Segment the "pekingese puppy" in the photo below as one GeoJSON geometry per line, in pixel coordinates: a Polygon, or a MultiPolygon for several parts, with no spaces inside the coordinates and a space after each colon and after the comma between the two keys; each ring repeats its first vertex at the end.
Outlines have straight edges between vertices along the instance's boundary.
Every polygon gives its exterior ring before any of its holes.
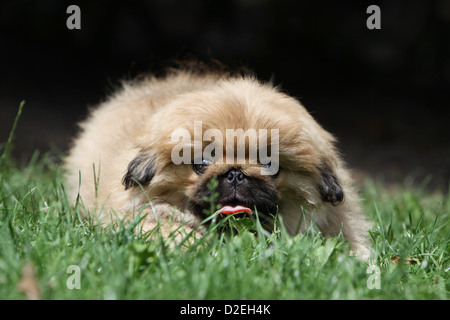
{"type": "Polygon", "coordinates": [[[148,77],[139,81],[124,83],[122,88],[99,106],[92,110],[87,120],[81,123],[81,131],[65,161],[67,187],[73,201],[79,197],[86,208],[106,217],[130,215],[142,209],[149,212],[143,224],[144,232],[156,226],[158,220],[163,221],[162,229],[166,234],[183,224],[184,228],[197,228],[211,209],[211,195],[218,192],[214,201],[220,214],[257,214],[261,217],[280,215],[287,231],[292,234],[309,231],[312,223],[326,236],[341,235],[351,243],[352,250],[367,256],[369,224],[363,215],[351,176],[335,149],[335,138],[321,127],[298,101],[269,84],[260,82],[250,75],[236,75],[224,72],[208,72],[189,69],[173,70],[163,77],[148,77]],[[217,182],[211,187],[211,179],[217,182]]]}

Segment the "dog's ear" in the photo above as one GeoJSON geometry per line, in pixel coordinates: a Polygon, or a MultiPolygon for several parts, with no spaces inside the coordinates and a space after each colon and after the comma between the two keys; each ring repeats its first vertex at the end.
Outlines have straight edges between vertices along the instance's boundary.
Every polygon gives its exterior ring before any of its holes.
{"type": "Polygon", "coordinates": [[[318,184],[318,188],[323,201],[326,202],[330,202],[334,206],[338,205],[344,202],[344,193],[339,181],[336,176],[328,166],[323,167],[319,168],[320,174],[320,179],[318,184]]]}
{"type": "Polygon", "coordinates": [[[156,168],[154,163],[156,158],[155,156],[148,153],[139,153],[128,165],[127,171],[122,180],[123,185],[125,186],[125,191],[135,186],[142,185],[148,185],[156,173],[156,168]]]}

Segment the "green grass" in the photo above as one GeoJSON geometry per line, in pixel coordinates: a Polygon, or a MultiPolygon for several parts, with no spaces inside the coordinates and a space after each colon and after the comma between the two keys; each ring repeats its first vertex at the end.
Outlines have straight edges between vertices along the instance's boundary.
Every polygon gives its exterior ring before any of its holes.
{"type": "Polygon", "coordinates": [[[58,159],[36,152],[28,163],[22,164],[9,160],[12,138],[24,104],[22,101],[8,140],[1,148],[0,167],[0,299],[242,299],[447,299],[449,294],[450,253],[450,194],[425,193],[424,188],[407,188],[393,193],[370,181],[365,184],[362,194],[364,211],[375,222],[371,235],[374,245],[372,262],[362,262],[349,255],[349,244],[341,238],[324,239],[321,235],[289,237],[282,227],[272,233],[263,232],[258,222],[255,227],[258,232],[254,234],[248,230],[247,220],[236,220],[232,217],[227,222],[239,231],[217,234],[217,224],[212,224],[205,236],[196,240],[188,235],[182,245],[174,245],[171,239],[162,239],[158,227],[149,235],[138,232],[139,217],[127,225],[122,223],[104,228],[98,226],[93,218],[82,218],[78,206],[71,206],[67,200],[61,170],[58,166],[58,159]]]}
{"type": "Polygon", "coordinates": [[[420,188],[402,190],[395,193],[389,192],[376,183],[365,183],[362,194],[365,212],[375,222],[372,234],[376,256],[373,264],[379,268],[380,289],[369,289],[367,284],[373,274],[368,265],[348,255],[349,244],[340,238],[323,239],[320,235],[288,237],[282,229],[272,234],[253,234],[243,229],[237,236],[218,237],[214,229],[204,238],[187,247],[173,246],[154,236],[151,241],[135,230],[135,224],[103,228],[81,218],[78,209],[69,205],[65,194],[61,170],[50,156],[36,154],[28,164],[18,164],[5,159],[0,174],[0,299],[23,299],[27,297],[19,283],[25,278],[39,287],[40,297],[44,299],[447,299],[449,292],[449,227],[450,195],[429,194],[420,188]],[[79,267],[81,289],[69,289],[66,282],[73,274],[66,271],[71,264],[79,267]],[[22,271],[25,265],[32,265],[36,274],[26,277],[22,271]]]}

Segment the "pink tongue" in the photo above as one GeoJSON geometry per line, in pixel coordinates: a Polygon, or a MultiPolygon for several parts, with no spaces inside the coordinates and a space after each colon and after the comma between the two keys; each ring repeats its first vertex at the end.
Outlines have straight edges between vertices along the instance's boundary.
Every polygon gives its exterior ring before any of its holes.
{"type": "Polygon", "coordinates": [[[229,206],[225,206],[220,209],[216,211],[216,213],[229,214],[235,214],[240,212],[244,212],[250,214],[252,214],[252,210],[249,208],[241,206],[238,205],[238,206],[233,207],[229,206]]]}

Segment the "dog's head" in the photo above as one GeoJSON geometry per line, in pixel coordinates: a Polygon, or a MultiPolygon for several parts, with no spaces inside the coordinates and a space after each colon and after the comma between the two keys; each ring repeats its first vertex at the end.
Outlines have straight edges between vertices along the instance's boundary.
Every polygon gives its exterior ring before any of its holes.
{"type": "Polygon", "coordinates": [[[319,206],[322,202],[337,205],[343,201],[344,193],[335,171],[338,159],[333,145],[334,139],[330,134],[320,127],[298,101],[269,86],[248,78],[236,78],[218,81],[214,86],[182,95],[152,116],[141,138],[141,149],[129,165],[122,182],[127,190],[142,185],[151,200],[167,202],[181,209],[187,209],[201,216],[210,211],[212,202],[225,213],[252,212],[256,210],[263,216],[283,212],[283,202],[288,198],[298,204],[299,211],[302,205],[319,206]]]}

